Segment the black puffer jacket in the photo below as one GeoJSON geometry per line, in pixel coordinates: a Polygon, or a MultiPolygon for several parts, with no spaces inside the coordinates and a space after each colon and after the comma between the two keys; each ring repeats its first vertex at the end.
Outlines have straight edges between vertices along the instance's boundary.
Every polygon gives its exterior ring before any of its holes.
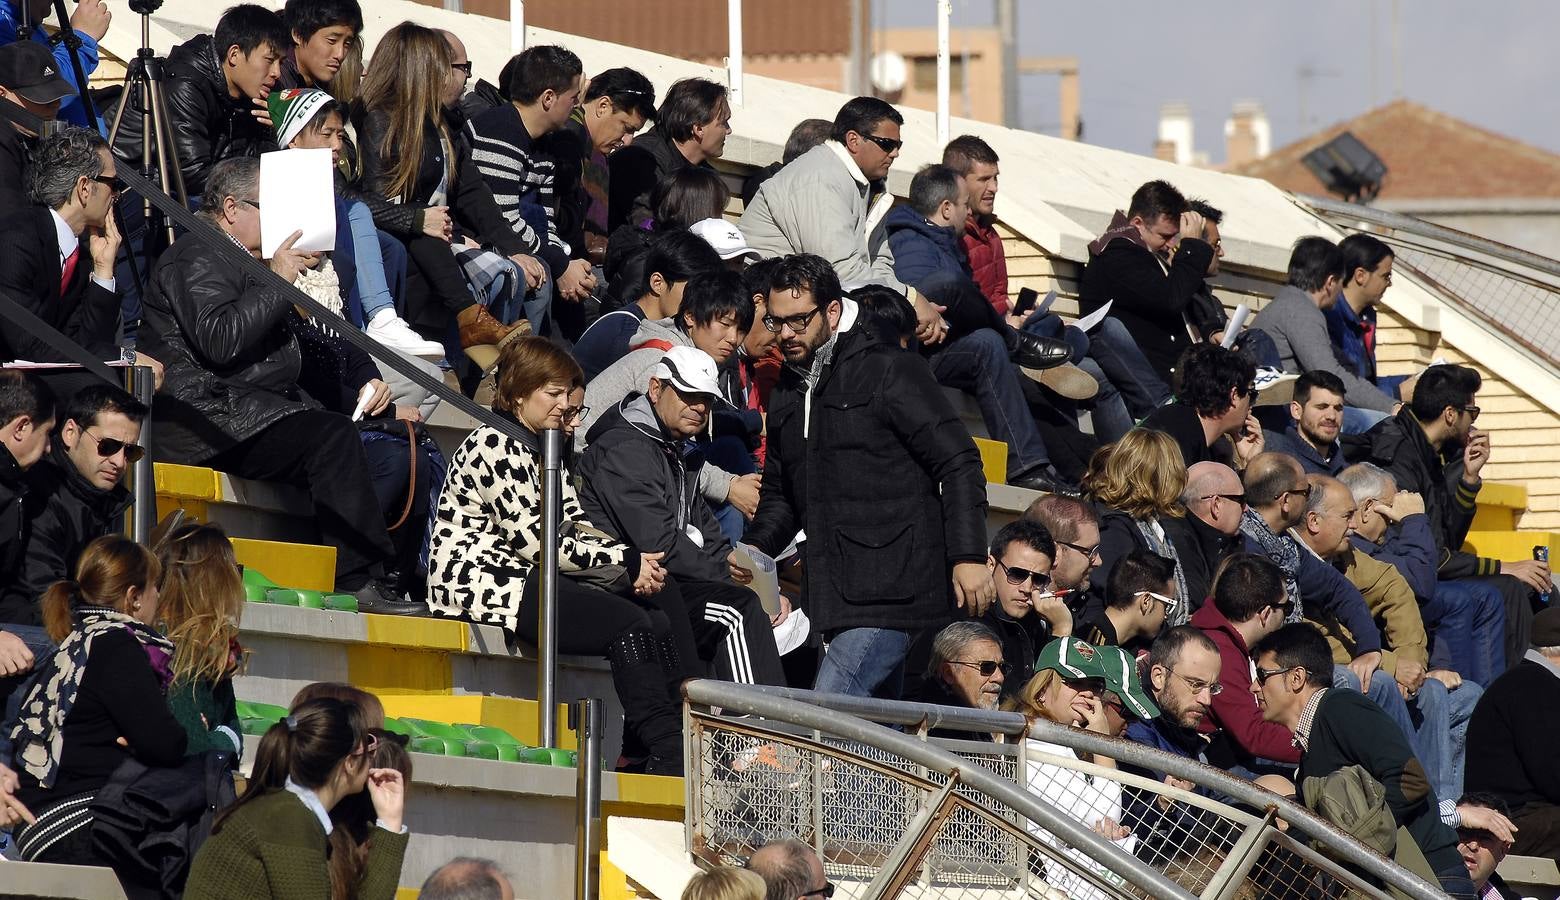
{"type": "Polygon", "coordinates": [[[699,490],[699,476],[705,457],[691,442],[673,439],[664,431],[646,395],[632,393],[598,420],[587,435],[588,447],[577,464],[581,482],[580,503],[588,519],[617,539],[644,552],[665,552],[662,563],[674,577],[725,582],[729,576],[727,561],[731,548],[699,490]],[[690,528],[701,536],[702,545],[691,539],[690,528]]]}
{"type": "Polygon", "coordinates": [[[9,449],[0,448],[0,584],[11,584],[20,572],[28,531],[27,518],[24,507],[27,485],[24,471],[9,449]]]}
{"type": "MultiPolygon", "coordinates": [[[[692,165],[658,125],[635,139],[631,144],[616,151],[608,157],[610,169],[608,227],[612,231],[625,224],[643,227],[654,219],[654,211],[650,205],[650,196],[657,183],[692,165]]],[[[707,161],[699,166],[714,169],[707,161]]]]}
{"type": "MultiPolygon", "coordinates": [[[[942,626],[955,615],[950,576],[954,562],[984,562],[987,553],[985,480],[978,451],[920,356],[884,345],[859,327],[839,333],[831,360],[814,388],[794,367],[786,366],[769,402],[767,450],[760,505],[743,539],[774,557],[803,529],[807,533],[804,602],[819,634],[860,626],[917,630],[942,626]]],[[[853,324],[856,305],[847,299],[843,326],[853,324]]]]}
{"type": "Polygon", "coordinates": [[[157,425],[154,452],[159,458],[188,464],[197,463],[250,438],[285,415],[320,406],[297,386],[302,366],[299,346],[287,323],[293,308],[288,292],[258,283],[230,255],[245,252],[233,244],[214,248],[201,235],[190,234],[181,238],[162,255],[153,271],[144,306],[142,351],[165,363],[165,383],[154,410],[157,425]]]}
{"type": "Polygon", "coordinates": [[[120,484],[106,491],[96,487],[79,474],[61,442],[56,441],[49,454],[28,471],[24,510],[28,518],[28,535],[20,575],[0,588],[0,622],[29,625],[42,625],[40,597],[53,582],[69,578],[80,554],[93,539],[122,530],[124,514],[133,501],[130,492],[120,484]]]}
{"type": "MultiPolygon", "coordinates": [[[[231,98],[212,36],[201,34],[172,49],[167,58],[166,100],[172,124],[176,151],[188,194],[193,198],[204,191],[206,179],[215,163],[234,156],[254,156],[278,149],[272,128],[260,123],[252,113],[256,108],[249,97],[231,98]]],[[[118,157],[138,166],[141,160],[144,113],[132,102],[126,106],[123,123],[113,149],[118,157]]],[[[112,111],[104,117],[112,124],[112,111]]],[[[119,97],[107,98],[116,105],[119,97]]]]}

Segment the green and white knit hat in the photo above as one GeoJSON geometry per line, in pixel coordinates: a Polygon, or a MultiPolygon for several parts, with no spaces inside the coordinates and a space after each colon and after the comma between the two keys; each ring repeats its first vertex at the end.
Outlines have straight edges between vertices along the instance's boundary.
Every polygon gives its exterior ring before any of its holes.
{"type": "Polygon", "coordinates": [[[279,146],[284,149],[313,119],[323,105],[332,101],[331,95],[321,90],[309,88],[297,89],[273,90],[267,100],[268,111],[276,133],[279,146]]]}

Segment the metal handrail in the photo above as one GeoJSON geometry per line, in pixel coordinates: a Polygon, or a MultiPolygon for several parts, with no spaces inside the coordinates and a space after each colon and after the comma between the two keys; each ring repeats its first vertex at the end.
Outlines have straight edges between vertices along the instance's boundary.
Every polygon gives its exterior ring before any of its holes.
{"type": "MultiPolygon", "coordinates": [[[[1141,744],[1041,720],[1030,721],[1019,714],[940,707],[934,705],[702,680],[685,683],[683,692],[690,702],[732,710],[809,728],[885,750],[947,775],[946,764],[959,769],[962,778],[1072,844],[1072,836],[1049,824],[1055,813],[1042,806],[1046,819],[1030,815],[1034,797],[996,775],[981,771],[979,784],[973,768],[954,755],[873,722],[907,725],[932,722],[972,731],[990,730],[994,733],[1025,736],[1114,759],[1119,763],[1183,778],[1257,810],[1272,808],[1284,819],[1321,844],[1329,856],[1359,870],[1415,900],[1445,900],[1443,891],[1370,849],[1303,806],[1220,769],[1141,744]],[[1007,786],[1003,793],[987,790],[987,779],[1007,786]],[[928,748],[940,755],[934,764],[921,754],[928,748]],[[1030,802],[1020,805],[1010,801],[1014,791],[1030,802]]],[[[1115,865],[1094,855],[1087,846],[1073,844],[1099,862],[1115,865]]],[[[1136,880],[1136,871],[1116,870],[1136,880]]],[[[1085,828],[1088,839],[1104,840],[1085,828]]],[[[1112,850],[1125,853],[1113,844],[1104,842],[1112,850]]]]}
{"type": "Polygon", "coordinates": [[[947,778],[955,778],[1013,809],[1098,864],[1148,890],[1157,898],[1192,900],[1193,895],[1160,872],[1072,818],[1041,802],[1022,788],[943,749],[859,717],[842,717],[825,708],[757,691],[733,683],[701,679],[684,682],[683,695],[690,702],[792,723],[894,753],[947,778]]]}
{"type": "Polygon", "coordinates": [[[1408,215],[1312,195],[1298,194],[1295,198],[1315,210],[1329,215],[1347,218],[1443,241],[1508,262],[1529,267],[1550,275],[1560,276],[1560,262],[1537,254],[1408,215]]]}

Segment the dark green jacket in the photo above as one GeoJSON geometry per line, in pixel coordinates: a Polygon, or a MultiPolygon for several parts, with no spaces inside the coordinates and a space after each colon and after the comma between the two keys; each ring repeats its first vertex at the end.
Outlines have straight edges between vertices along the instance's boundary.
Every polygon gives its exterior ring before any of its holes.
{"type": "Polygon", "coordinates": [[[174,717],[183,725],[188,736],[186,755],[196,755],[211,750],[219,750],[230,754],[236,766],[242,752],[242,732],[236,709],[236,701],[231,679],[224,678],[216,682],[204,680],[174,682],[168,689],[167,700],[174,717]],[[236,748],[233,743],[234,738],[240,743],[236,748]],[[216,730],[225,727],[226,732],[216,730]]]}
{"type": "Polygon", "coordinates": [[[1408,830],[1436,872],[1455,871],[1461,860],[1455,831],[1439,821],[1437,798],[1422,767],[1397,725],[1374,703],[1356,690],[1331,689],[1322,697],[1312,723],[1310,736],[1300,761],[1296,784],[1314,776],[1325,776],[1350,765],[1359,765],[1385,787],[1387,803],[1398,825],[1408,830]]]}
{"type": "MultiPolygon", "coordinates": [[[[183,897],[190,900],[329,900],[330,882],[326,859],[327,837],[316,816],[293,793],[278,789],[244,805],[223,821],[197,854],[183,897]]],[[[396,894],[408,836],[375,829],[359,900],[392,900],[396,894]]]]}

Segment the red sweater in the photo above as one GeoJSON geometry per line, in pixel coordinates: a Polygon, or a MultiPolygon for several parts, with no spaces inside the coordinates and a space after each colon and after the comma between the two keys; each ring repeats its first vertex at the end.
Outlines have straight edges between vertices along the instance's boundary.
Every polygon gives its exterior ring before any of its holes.
{"type": "Polygon", "coordinates": [[[1264,721],[1256,700],[1250,689],[1253,674],[1247,646],[1237,630],[1211,600],[1204,603],[1190,619],[1190,624],[1202,630],[1218,647],[1221,659],[1221,676],[1222,692],[1212,697],[1212,715],[1204,719],[1199,730],[1210,734],[1216,727],[1222,729],[1236,745],[1249,754],[1285,763],[1299,764],[1300,751],[1293,743],[1293,733],[1281,724],[1264,721]]]}
{"type": "Polygon", "coordinates": [[[994,222],[979,222],[976,215],[972,214],[967,218],[963,242],[974,278],[982,293],[997,311],[1005,315],[1009,312],[1008,279],[1003,243],[994,226],[994,222]]]}

